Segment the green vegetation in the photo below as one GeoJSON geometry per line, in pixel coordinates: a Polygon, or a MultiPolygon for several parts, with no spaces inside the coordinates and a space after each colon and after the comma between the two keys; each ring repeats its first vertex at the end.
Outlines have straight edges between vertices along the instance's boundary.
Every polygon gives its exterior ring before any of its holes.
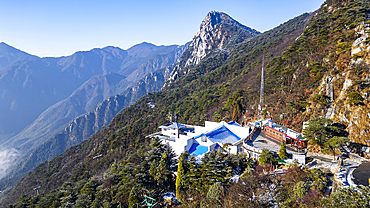
{"type": "MultiPolygon", "coordinates": [[[[350,65],[350,52],[336,53],[338,41],[351,45],[356,37],[352,28],[358,19],[366,15],[369,4],[352,1],[333,1],[329,3],[339,8],[334,12],[329,12],[327,7],[322,7],[315,15],[304,14],[273,29],[236,45],[229,54],[214,52],[209,55],[186,74],[157,93],[150,93],[117,115],[108,126],[92,136],[89,140],[71,148],[56,158],[39,166],[27,176],[18,187],[11,192],[5,202],[9,204],[19,200],[14,206],[74,206],[79,203],[88,206],[133,206],[144,201],[143,192],[160,201],[163,193],[167,191],[183,192],[182,207],[218,206],[229,207],[259,207],[268,206],[276,202],[286,207],[318,207],[329,182],[329,175],[318,170],[306,170],[295,167],[280,176],[273,176],[265,173],[272,169],[272,164],[276,164],[276,159],[271,152],[264,150],[261,156],[260,166],[255,166],[251,160],[243,155],[230,155],[223,152],[212,152],[205,155],[199,164],[194,156],[184,156],[182,182],[174,182],[174,157],[171,150],[145,136],[156,132],[159,126],[168,122],[167,117],[168,111],[177,112],[178,122],[198,125],[213,119],[229,121],[234,118],[240,119],[245,112],[251,118],[255,115],[258,103],[262,54],[269,54],[266,66],[265,97],[266,108],[265,113],[277,122],[284,115],[281,123],[286,126],[299,128],[309,100],[324,104],[324,96],[312,96],[329,69],[336,68],[340,74],[350,65]],[[234,174],[243,175],[238,182],[231,182],[230,179],[234,174]],[[35,196],[34,187],[41,183],[40,196],[35,196]],[[148,102],[156,102],[155,109],[148,107],[148,102]],[[271,193],[274,201],[267,201],[271,193]],[[265,184],[274,184],[275,189],[265,184]],[[215,199],[216,193],[220,196],[215,199]]],[[[309,141],[323,147],[331,136],[339,136],[336,128],[330,120],[313,118],[304,133],[309,141]]],[[[337,145],[330,144],[334,149],[337,145]]]]}
{"type": "Polygon", "coordinates": [[[336,50],[338,54],[341,54],[351,50],[351,45],[347,43],[343,42],[339,43],[336,45],[337,50],[336,50]]]}
{"type": "Polygon", "coordinates": [[[325,71],[326,71],[322,66],[321,64],[317,62],[313,62],[308,65],[308,68],[311,70],[309,71],[312,76],[316,79],[320,79],[322,78],[325,71]]]}
{"type": "Polygon", "coordinates": [[[179,159],[178,164],[176,180],[176,197],[179,202],[183,202],[184,200],[183,188],[184,186],[184,177],[186,173],[185,170],[186,166],[185,159],[186,155],[184,153],[182,154],[181,154],[179,159]]]}
{"type": "Polygon", "coordinates": [[[309,122],[309,124],[302,133],[305,135],[305,139],[307,139],[311,144],[315,145],[319,145],[322,149],[322,151],[327,152],[332,151],[333,155],[335,161],[335,149],[338,149],[343,145],[349,142],[348,138],[343,136],[340,128],[334,125],[331,119],[319,118],[312,118],[309,122]]]}
{"type": "Polygon", "coordinates": [[[273,152],[268,150],[269,149],[264,148],[263,147],[262,152],[258,160],[260,165],[272,164],[276,164],[277,160],[277,158],[275,157],[273,152]]]}
{"type": "Polygon", "coordinates": [[[309,120],[309,125],[304,129],[303,134],[305,135],[305,139],[307,139],[311,144],[315,145],[319,145],[323,147],[324,145],[330,137],[334,136],[334,133],[338,132],[338,128],[330,125],[333,123],[331,119],[321,118],[313,118],[309,120]]]}
{"type": "Polygon", "coordinates": [[[370,186],[359,186],[361,187],[351,188],[347,188],[341,189],[334,193],[329,196],[324,197],[321,201],[322,206],[325,207],[355,207],[362,208],[369,207],[370,195],[370,186]]]}
{"type": "Polygon", "coordinates": [[[146,152],[140,149],[134,154],[125,159],[120,162],[111,164],[109,171],[105,172],[102,179],[93,178],[86,180],[81,180],[74,184],[69,182],[64,183],[61,187],[49,193],[36,196],[22,197],[13,207],[20,207],[24,204],[46,207],[51,207],[55,204],[64,205],[76,205],[80,204],[84,207],[104,206],[109,205],[114,207],[123,206],[134,207],[141,204],[146,195],[156,199],[162,204],[166,203],[160,199],[165,192],[175,192],[181,201],[183,201],[188,198],[190,193],[197,190],[201,190],[211,202],[219,196],[217,193],[223,190],[223,186],[228,185],[233,172],[240,174],[251,164],[251,160],[245,158],[245,155],[232,155],[215,152],[207,153],[204,157],[201,164],[196,163],[194,155],[185,163],[189,156],[187,153],[181,155],[179,162],[177,179],[175,184],[173,178],[175,169],[172,169],[174,156],[168,146],[160,144],[158,140],[154,140],[151,146],[151,150],[146,152]]]}
{"type": "Polygon", "coordinates": [[[326,98],[323,94],[319,93],[321,94],[314,94],[311,98],[311,100],[319,104],[326,104],[326,98]]]}
{"type": "Polygon", "coordinates": [[[286,150],[286,145],[284,139],[281,143],[281,146],[279,152],[279,158],[282,159],[288,159],[288,154],[286,150]]]}
{"type": "Polygon", "coordinates": [[[325,143],[326,148],[330,149],[332,151],[333,155],[333,160],[335,160],[335,149],[338,149],[342,147],[342,145],[343,145],[349,142],[349,139],[347,137],[343,137],[335,136],[331,138],[327,141],[325,143]]]}
{"type": "Polygon", "coordinates": [[[363,99],[361,95],[359,93],[355,92],[351,92],[350,94],[349,92],[347,99],[347,103],[357,105],[362,104],[363,99]]]}

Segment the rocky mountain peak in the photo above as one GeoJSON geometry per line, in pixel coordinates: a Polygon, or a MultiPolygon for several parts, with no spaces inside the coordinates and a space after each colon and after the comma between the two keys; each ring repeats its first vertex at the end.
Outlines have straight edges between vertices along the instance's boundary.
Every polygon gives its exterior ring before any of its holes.
{"type": "Polygon", "coordinates": [[[202,28],[207,28],[215,26],[215,25],[220,23],[224,20],[228,18],[232,19],[228,16],[228,15],[222,12],[212,11],[210,12],[209,12],[202,22],[200,26],[200,30],[202,30],[202,28]]]}
{"type": "Polygon", "coordinates": [[[235,20],[225,13],[214,11],[210,11],[206,16],[202,22],[201,22],[199,31],[195,34],[188,48],[184,53],[177,65],[176,65],[169,78],[170,82],[176,79],[180,75],[186,74],[192,67],[196,65],[212,51],[218,50],[226,53],[235,45],[260,33],[257,31],[241,24],[235,20]]]}

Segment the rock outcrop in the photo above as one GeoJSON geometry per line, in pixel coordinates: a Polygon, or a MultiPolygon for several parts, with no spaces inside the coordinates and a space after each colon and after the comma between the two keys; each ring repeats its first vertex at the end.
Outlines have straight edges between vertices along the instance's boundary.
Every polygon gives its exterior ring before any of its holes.
{"type": "Polygon", "coordinates": [[[180,76],[186,75],[192,67],[196,65],[212,51],[216,51],[217,50],[223,53],[228,54],[229,50],[235,45],[260,33],[257,31],[241,24],[226,14],[222,12],[211,11],[207,15],[202,22],[199,30],[194,36],[191,42],[181,58],[174,68],[171,74],[168,79],[170,83],[175,80],[180,76]]]}

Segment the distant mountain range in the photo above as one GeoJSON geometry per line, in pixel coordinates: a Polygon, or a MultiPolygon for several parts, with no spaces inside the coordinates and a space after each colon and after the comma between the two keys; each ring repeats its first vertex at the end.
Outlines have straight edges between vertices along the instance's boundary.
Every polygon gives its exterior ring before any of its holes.
{"type": "Polygon", "coordinates": [[[165,67],[176,62],[187,46],[157,46],[144,42],[125,50],[115,47],[96,48],[89,51],[77,52],[71,56],[54,58],[41,58],[27,54],[4,43],[0,43],[0,58],[1,62],[0,75],[0,118],[6,118],[0,120],[0,154],[3,153],[7,157],[10,150],[9,158],[1,161],[0,167],[8,167],[0,170],[0,179],[10,169],[9,163],[14,165],[14,158],[22,158],[24,153],[34,149],[50,138],[64,125],[76,117],[88,112],[100,102],[113,95],[121,93],[130,86],[134,86],[136,82],[143,78],[146,74],[165,67]]]}
{"type": "Polygon", "coordinates": [[[27,60],[38,59],[39,57],[31,55],[27,53],[10,46],[3,42],[1,42],[0,45],[0,71],[10,65],[14,62],[23,60],[27,60]]]}
{"type": "MultiPolygon", "coordinates": [[[[232,63],[239,64],[240,60],[247,60],[250,67],[262,55],[261,42],[268,44],[278,43],[279,49],[275,56],[285,50],[303,30],[305,15],[292,21],[294,26],[289,23],[284,24],[273,30],[261,35],[257,31],[242,25],[223,12],[209,12],[188,47],[174,67],[169,67],[152,73],[146,76],[134,86],[123,93],[112,97],[102,102],[92,111],[73,120],[57,134],[33,152],[14,170],[24,170],[18,174],[25,174],[25,170],[34,168],[35,161],[43,157],[50,161],[41,164],[23,178],[21,182],[11,191],[3,201],[3,205],[13,203],[23,194],[33,194],[35,184],[40,185],[39,193],[46,194],[52,190],[62,186],[64,182],[68,181],[72,184],[85,178],[100,180],[104,178],[103,174],[109,169],[115,160],[120,161],[126,157],[131,157],[126,164],[136,166],[135,160],[139,159],[129,155],[135,155],[137,150],[146,152],[149,141],[144,137],[156,130],[158,126],[166,122],[166,116],[170,110],[181,111],[181,122],[200,122],[207,118],[212,117],[217,109],[222,109],[223,104],[232,93],[235,87],[243,87],[246,75],[253,81],[260,69],[254,69],[252,75],[241,73],[242,67],[227,67],[232,63]],[[87,140],[69,149],[62,154],[52,159],[54,153],[76,143],[97,125],[109,122],[109,125],[96,133],[87,140]],[[124,109],[110,121],[110,117],[121,103],[127,105],[141,96],[142,97],[134,104],[124,109]],[[159,92],[140,96],[144,92],[155,91],[162,88],[159,92]],[[230,56],[241,52],[239,60],[230,56]],[[253,58],[253,62],[248,60],[249,56],[253,58]],[[286,38],[290,32],[292,37],[286,38]],[[287,41],[279,41],[285,37],[287,41]],[[192,79],[188,79],[190,75],[194,75],[192,79]],[[164,82],[170,83],[163,87],[164,82]],[[154,109],[149,103],[155,105],[154,109]],[[98,161],[94,156],[99,156],[98,161]]],[[[12,182],[11,177],[7,180],[0,184],[0,188],[11,187],[6,186],[6,182],[12,182]]],[[[140,180],[146,177],[138,174],[136,178],[140,180]]],[[[124,192],[122,197],[128,198],[129,192],[124,192]]],[[[119,73],[123,76],[131,77],[129,74],[119,73]]],[[[130,171],[135,169],[126,169],[130,171]]]]}
{"type": "Polygon", "coordinates": [[[3,143],[9,149],[14,148],[22,154],[17,160],[15,169],[0,182],[0,188],[4,190],[13,187],[27,172],[46,160],[50,160],[71,146],[75,145],[88,138],[103,126],[107,125],[120,110],[135,102],[140,97],[149,92],[155,92],[162,88],[173,69],[178,70],[184,67],[192,67],[196,65],[211,52],[229,49],[239,43],[259,33],[239,23],[224,13],[210,12],[202,22],[200,29],[191,42],[182,46],[158,46],[148,43],[144,43],[134,46],[126,51],[112,47],[108,47],[101,49],[96,49],[86,52],[78,52],[69,57],[36,59],[42,63],[51,60],[62,66],[60,70],[73,78],[80,78],[87,77],[86,72],[89,68],[91,76],[95,72],[96,74],[88,79],[77,88],[66,98],[52,105],[45,110],[31,123],[20,132],[3,143]],[[117,94],[130,86],[123,94],[117,94]],[[141,77],[145,77],[138,82],[132,86],[141,77]],[[211,35],[214,39],[206,38],[211,35]],[[181,56],[181,62],[177,62],[181,56]],[[189,43],[192,47],[188,48],[189,43]]]}
{"type": "MultiPolygon", "coordinates": [[[[41,138],[50,138],[45,142],[37,141],[40,144],[35,147],[28,151],[16,159],[17,166],[13,167],[13,170],[0,180],[0,189],[2,190],[11,188],[17,184],[28,172],[43,162],[52,160],[56,156],[62,153],[70,147],[79,143],[88,138],[102,127],[108,125],[113,118],[118,113],[124,108],[132,104],[142,96],[150,92],[155,92],[161,89],[165,82],[165,79],[169,74],[173,67],[173,64],[165,68],[150,73],[136,83],[133,87],[126,89],[123,93],[109,97],[95,106],[92,110],[85,114],[79,116],[62,126],[62,121],[58,122],[52,122],[48,125],[42,126],[38,126],[42,130],[48,130],[48,126],[55,129],[58,123],[61,127],[52,133],[47,134],[48,137],[44,136],[41,138]]],[[[38,133],[38,127],[32,127],[35,129],[27,129],[23,131],[26,136],[28,131],[38,133]]],[[[65,112],[62,105],[62,108],[61,112],[65,112]]],[[[50,114],[47,111],[42,114],[50,114]]],[[[55,106],[58,107],[63,104],[58,105],[60,102],[55,106]]],[[[45,116],[40,116],[40,120],[45,116]]],[[[38,124],[38,121],[33,122],[38,124]]]]}
{"type": "MultiPolygon", "coordinates": [[[[95,71],[102,71],[87,79],[74,89],[63,99],[71,98],[67,103],[89,102],[94,96],[78,99],[70,95],[86,92],[99,94],[111,92],[124,85],[131,86],[120,94],[112,96],[96,105],[91,111],[79,116],[62,126],[42,144],[36,145],[39,140],[26,137],[29,133],[14,140],[20,148],[35,147],[23,155],[23,159],[11,173],[0,181],[0,194],[1,208],[15,203],[14,207],[33,206],[92,206],[133,207],[145,199],[141,194],[149,192],[158,201],[163,199],[163,193],[176,191],[172,177],[173,173],[168,154],[160,152],[157,144],[150,146],[152,139],[145,136],[155,133],[160,126],[168,122],[168,112],[177,112],[177,122],[198,125],[207,120],[219,120],[245,122],[254,121],[261,116],[272,119],[280,124],[300,131],[304,121],[319,117],[332,119],[351,140],[351,144],[362,149],[368,146],[370,115],[370,53],[366,30],[370,29],[367,23],[369,3],[352,1],[327,1],[316,12],[303,14],[261,34],[237,22],[223,12],[210,12],[203,21],[200,28],[181,57],[168,66],[163,68],[156,56],[141,54],[150,54],[151,45],[141,44],[136,50],[111,53],[110,65],[116,65],[114,60],[119,59],[119,70],[115,71],[92,67],[82,68],[92,63],[80,58],[74,66],[63,62],[64,69],[46,67],[57,65],[50,58],[42,59],[26,56],[0,70],[0,82],[4,71],[9,85],[14,77],[14,83],[37,90],[24,74],[31,71],[40,75],[29,74],[31,80],[41,80],[40,76],[65,74],[68,79],[80,80],[95,71]],[[264,111],[259,110],[261,66],[265,66],[264,111]],[[148,72],[148,65],[160,68],[145,75],[134,85],[134,77],[148,72]],[[39,64],[50,71],[37,70],[30,67],[39,64]],[[132,66],[140,60],[144,62],[136,68],[132,66]],[[92,85],[99,86],[96,90],[89,90],[92,85]]],[[[192,195],[191,191],[187,192],[192,199],[190,203],[204,204],[211,199],[207,194],[215,182],[224,180],[231,183],[228,176],[222,175],[217,179],[210,177],[215,171],[207,173],[207,168],[215,165],[207,155],[200,166],[194,161],[186,165],[188,182],[196,181],[201,188],[192,195]]],[[[234,196],[243,196],[245,189],[238,193],[240,186],[233,186],[237,189],[217,189],[232,197],[229,203],[234,203],[234,196]]],[[[265,192],[279,198],[284,191],[291,189],[292,184],[282,184],[278,181],[277,186],[282,185],[283,189],[265,192]]],[[[265,183],[257,174],[249,174],[249,180],[257,182],[255,188],[265,183]]],[[[60,96],[58,85],[52,89],[45,89],[47,94],[60,96]]],[[[50,114],[69,115],[56,112],[63,104],[50,109],[50,114]]],[[[312,187],[319,199],[325,191],[312,187]]],[[[167,54],[178,58],[180,48],[167,54]]],[[[8,109],[18,109],[16,103],[8,102],[8,109]]],[[[9,155],[17,155],[17,149],[7,149],[9,155]]],[[[307,150],[317,152],[319,148],[310,145],[307,150]]],[[[75,109],[86,110],[87,103],[75,109]]],[[[293,196],[286,202],[295,202],[297,197],[293,196]]],[[[40,120],[49,118],[46,111],[40,120]]],[[[254,200],[269,204],[262,198],[254,200]]],[[[101,61],[95,61],[96,65],[103,66],[101,61]]],[[[220,157],[220,166],[226,160],[220,157]]],[[[70,56],[66,62],[73,63],[70,56]]],[[[303,185],[312,186],[310,181],[303,185]]],[[[91,53],[102,54],[99,50],[91,53]]],[[[40,102],[48,99],[41,97],[40,102]]],[[[187,45],[179,47],[184,50],[187,45]]],[[[8,98],[6,91],[3,97],[8,98]]],[[[275,206],[277,201],[271,201],[275,206]]]]}

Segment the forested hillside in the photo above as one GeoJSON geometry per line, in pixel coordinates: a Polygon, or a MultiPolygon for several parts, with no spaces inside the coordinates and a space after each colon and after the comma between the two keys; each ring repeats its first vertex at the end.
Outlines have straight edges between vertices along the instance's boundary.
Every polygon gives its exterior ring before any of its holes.
{"type": "Polygon", "coordinates": [[[11,189],[15,187],[20,180],[30,171],[45,161],[49,161],[70,147],[79,143],[88,138],[102,127],[108,125],[115,115],[121,111],[124,108],[132,104],[142,96],[149,92],[155,92],[160,90],[164,84],[165,80],[173,66],[171,65],[167,67],[150,73],[131,88],[126,89],[123,93],[110,97],[97,105],[89,112],[80,116],[79,116],[60,128],[58,132],[36,148],[28,151],[17,161],[21,161],[13,170],[0,180],[0,190],[3,190],[0,194],[0,201],[11,189]]]}
{"type": "MultiPolygon", "coordinates": [[[[75,194],[79,194],[80,189],[88,180],[105,180],[105,172],[110,169],[112,163],[121,161],[123,159],[133,162],[128,165],[135,170],[140,162],[137,158],[145,152],[150,149],[149,140],[145,136],[156,131],[158,126],[165,123],[169,111],[178,113],[180,122],[195,124],[202,124],[206,120],[221,119],[216,116],[222,114],[223,119],[231,118],[234,110],[241,114],[243,109],[239,109],[238,103],[241,96],[246,98],[240,105],[244,108],[246,102],[251,102],[254,95],[258,94],[258,77],[262,55],[269,53],[271,58],[280,54],[301,34],[310,17],[309,14],[304,14],[272,30],[257,36],[236,46],[229,56],[217,52],[208,54],[203,60],[190,71],[188,75],[157,93],[151,93],[141,98],[133,105],[125,109],[115,117],[108,127],[103,129],[94,135],[88,140],[68,150],[51,161],[42,164],[24,178],[14,190],[10,192],[4,201],[4,205],[13,202],[23,194],[35,195],[34,188],[40,186],[38,190],[42,195],[50,193],[58,198],[52,190],[61,187],[63,183],[70,181],[75,194]],[[229,99],[235,98],[232,105],[223,105],[229,99]],[[156,103],[153,109],[149,107],[148,102],[156,103]]],[[[119,192],[106,190],[107,187],[101,190],[113,199],[119,193],[120,198],[115,200],[127,203],[127,198],[132,188],[131,186],[125,186],[124,190],[119,192]]],[[[110,186],[110,190],[118,190],[119,186],[115,182],[110,186]]],[[[43,203],[50,206],[54,200],[49,198],[47,202],[43,201],[43,203]]],[[[52,195],[45,195],[47,198],[52,195]]]]}
{"type": "Polygon", "coordinates": [[[80,51],[66,57],[48,57],[42,58],[30,55],[14,48],[2,42],[0,48],[0,59],[4,61],[0,73],[0,89],[1,93],[0,102],[0,152],[2,159],[0,163],[0,180],[20,162],[23,158],[27,157],[26,153],[36,148],[60,130],[60,128],[71,120],[80,115],[88,112],[101,101],[123,91],[133,85],[148,73],[165,67],[176,62],[186,48],[186,45],[157,46],[147,43],[137,44],[126,51],[116,47],[108,46],[102,49],[96,48],[89,51],[80,51]]]}
{"type": "Polygon", "coordinates": [[[267,65],[268,75],[266,82],[267,99],[266,113],[275,120],[283,124],[301,130],[302,121],[306,121],[313,117],[323,116],[336,122],[344,124],[352,142],[366,145],[366,140],[369,136],[368,131],[370,119],[368,115],[369,109],[368,95],[369,89],[369,68],[368,51],[355,51],[360,46],[366,48],[368,43],[367,38],[366,25],[368,24],[369,4],[361,1],[327,1],[308,25],[303,34],[279,57],[274,59],[267,65]]]}
{"type": "Polygon", "coordinates": [[[370,6],[367,2],[351,0],[328,0],[318,11],[297,17],[271,30],[237,44],[227,53],[221,50],[216,50],[210,53],[181,77],[167,84],[160,92],[146,94],[133,105],[121,111],[108,126],[92,136],[89,140],[71,148],[51,161],[43,163],[25,177],[4,201],[3,206],[18,201],[14,207],[31,206],[51,207],[58,206],[97,207],[102,206],[123,207],[139,205],[144,199],[144,193],[149,194],[159,201],[162,193],[169,191],[175,192],[174,170],[184,175],[181,187],[176,193],[183,207],[194,206],[212,207],[269,206],[278,204],[288,207],[344,206],[343,200],[357,200],[360,205],[368,202],[364,198],[369,188],[360,188],[358,192],[344,191],[324,197],[325,191],[328,186],[329,176],[321,171],[292,168],[281,176],[274,177],[264,174],[271,166],[255,166],[251,160],[238,158],[243,155],[233,156],[222,153],[210,153],[204,156],[201,164],[196,163],[192,157],[187,160],[182,159],[188,155],[181,156],[178,169],[174,169],[175,160],[170,150],[145,136],[157,131],[158,126],[166,123],[168,112],[176,112],[179,122],[201,125],[207,120],[220,120],[245,122],[254,118],[257,112],[260,84],[260,74],[264,55],[266,68],[264,116],[272,117],[274,121],[298,130],[302,129],[302,122],[318,116],[330,118],[337,122],[343,121],[352,142],[364,143],[367,134],[368,122],[368,88],[369,76],[366,26],[370,6]],[[229,182],[232,173],[243,175],[240,183],[229,182]],[[40,195],[36,196],[35,187],[39,187],[40,195]],[[147,103],[156,103],[152,109],[147,103]]]}

